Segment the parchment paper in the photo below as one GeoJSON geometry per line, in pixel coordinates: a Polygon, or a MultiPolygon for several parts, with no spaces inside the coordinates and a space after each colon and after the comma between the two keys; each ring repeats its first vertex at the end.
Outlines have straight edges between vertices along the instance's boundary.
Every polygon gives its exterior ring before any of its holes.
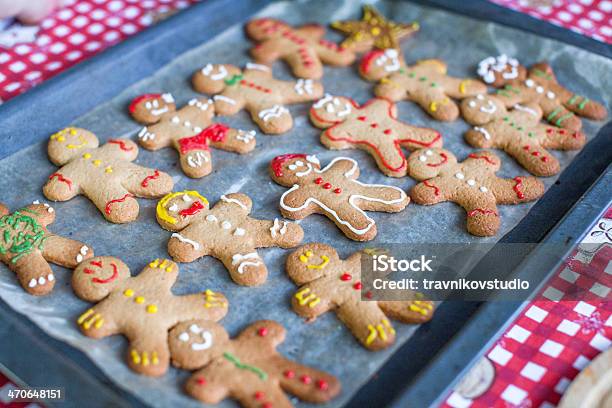
{"type": "MultiPolygon", "coordinates": [[[[346,402],[417,328],[395,323],[398,334],[397,344],[384,351],[373,353],[362,348],[331,312],[307,325],[290,310],[290,298],[296,288],[283,273],[287,252],[279,249],[259,250],[270,271],[267,283],[261,287],[247,288],[232,283],[225,268],[215,259],[208,257],[190,264],[182,264],[179,279],[173,290],[177,295],[211,289],[223,292],[230,301],[229,315],[222,322],[233,336],[250,322],[265,318],[280,321],[289,331],[288,340],[278,349],[289,357],[332,373],[341,379],[344,392],[327,406],[339,406],[346,402]]],[[[573,47],[515,30],[404,2],[377,2],[376,8],[398,21],[420,21],[422,29],[414,38],[403,42],[402,47],[409,63],[424,58],[441,58],[448,62],[451,76],[473,76],[477,62],[485,57],[502,53],[517,57],[526,65],[547,58],[561,81],[574,91],[610,106],[610,94],[605,92],[612,79],[611,61],[573,47]]],[[[177,190],[197,189],[213,203],[223,194],[240,191],[251,196],[254,202],[253,216],[268,219],[279,217],[278,202],[284,188],[273,183],[267,175],[267,164],[275,155],[292,152],[316,153],[324,166],[333,157],[344,155],[357,159],[362,169],[361,181],[390,184],[407,189],[415,182],[408,178],[396,179],[383,177],[368,154],[355,150],[337,152],[326,150],[319,142],[320,131],[309,124],[307,116],[308,105],[289,106],[295,120],[294,129],[281,136],[266,136],[258,132],[256,150],[244,156],[213,150],[214,172],[203,179],[194,180],[184,177],[177,165],[177,155],[171,148],[154,153],[141,149],[137,163],[167,171],[174,176],[177,190]]],[[[89,306],[74,296],[69,285],[71,272],[56,267],[58,281],[53,294],[43,298],[30,297],[18,285],[13,273],[0,266],[0,297],[16,310],[31,319],[49,334],[82,350],[116,383],[152,406],[175,406],[196,407],[201,405],[183,394],[182,384],[189,373],[172,369],[164,378],[152,379],[134,374],[125,366],[126,341],[120,336],[99,340],[88,339],[78,332],[74,319],[89,306]]],[[[135,96],[145,92],[172,91],[180,107],[196,94],[190,87],[189,78],[193,71],[209,62],[246,64],[251,43],[244,37],[242,26],[237,24],[209,42],[184,54],[152,76],[129,88],[112,100],[71,124],[93,130],[102,140],[122,136],[134,137],[140,127],[127,116],[127,104],[135,96]]],[[[120,256],[136,274],[153,258],[168,256],[165,248],[170,235],[155,223],[155,200],[140,200],[141,212],[138,221],[127,225],[114,225],[106,222],[87,199],[79,197],[68,202],[55,204],[58,220],[51,227],[53,231],[86,242],[94,247],[96,254],[120,256]]],[[[465,232],[465,211],[450,203],[425,208],[412,204],[399,214],[370,213],[378,224],[378,237],[368,246],[379,246],[383,243],[472,242],[494,242],[515,226],[529,211],[530,205],[504,206],[500,208],[502,226],[498,236],[484,239],[471,236],[465,232]]],[[[42,199],[41,186],[56,168],[48,162],[44,141],[0,161],[0,183],[1,199],[14,209],[36,199],[42,199]]],[[[354,1],[275,2],[259,15],[282,18],[294,24],[316,21],[325,25],[335,19],[359,18],[361,11],[354,1]]],[[[411,102],[400,102],[399,118],[417,125],[433,127],[443,133],[445,145],[461,159],[471,152],[462,135],[468,126],[460,120],[452,123],[435,122],[411,102]]],[[[328,93],[352,97],[362,104],[371,97],[373,85],[360,79],[353,68],[326,68],[323,82],[328,93]]],[[[306,236],[305,242],[320,241],[334,245],[343,257],[364,246],[345,238],[329,219],[312,215],[301,222],[306,236]]],[[[528,173],[502,152],[497,153],[504,159],[500,176],[512,177],[528,173]]],[[[246,113],[220,119],[232,126],[245,129],[255,128],[246,113]]],[[[584,121],[584,130],[591,139],[603,123],[584,121]]],[[[286,79],[292,78],[283,62],[274,66],[275,76],[286,79]]],[[[554,152],[565,168],[576,153],[554,152]]],[[[340,36],[329,32],[328,39],[339,40],[340,36]]],[[[548,187],[555,181],[553,177],[543,180],[548,187]]],[[[233,402],[225,401],[220,406],[233,406],[233,402]]]]}

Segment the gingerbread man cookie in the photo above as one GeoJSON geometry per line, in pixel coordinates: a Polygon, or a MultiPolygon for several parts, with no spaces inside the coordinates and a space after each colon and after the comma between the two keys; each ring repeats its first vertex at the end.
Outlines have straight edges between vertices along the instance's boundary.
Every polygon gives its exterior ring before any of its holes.
{"type": "Polygon", "coordinates": [[[251,54],[256,61],[266,64],[271,64],[278,59],[282,59],[288,63],[296,76],[301,78],[320,79],[323,75],[323,64],[334,66],[349,66],[355,59],[354,52],[324,39],[325,28],[317,24],[311,24],[293,28],[283,21],[269,18],[258,18],[250,21],[246,26],[248,36],[259,43],[251,50],[251,54]]]}
{"type": "Polygon", "coordinates": [[[247,195],[237,193],[222,195],[220,201],[210,209],[208,201],[195,191],[184,191],[166,195],[157,205],[157,219],[162,228],[174,232],[168,244],[168,251],[174,260],[181,262],[192,262],[204,256],[212,256],[220,260],[225,265],[234,281],[239,284],[249,286],[260,285],[267,280],[267,268],[255,249],[276,246],[283,248],[296,247],[303,240],[303,230],[299,225],[281,220],[260,220],[249,217],[252,207],[252,201],[247,195]]]}
{"type": "Polygon", "coordinates": [[[342,42],[341,46],[360,52],[365,52],[375,47],[379,49],[386,49],[390,48],[399,49],[399,41],[404,38],[408,37],[420,29],[418,22],[413,22],[409,24],[399,23],[388,20],[374,8],[369,5],[363,5],[363,16],[361,20],[336,21],[331,23],[331,27],[347,35],[349,37],[342,42]]]}
{"type": "Polygon", "coordinates": [[[380,350],[393,344],[395,340],[395,331],[388,318],[396,319],[404,323],[422,323],[432,319],[434,307],[432,302],[422,300],[400,301],[361,301],[361,253],[355,253],[345,260],[341,260],[333,247],[320,243],[310,243],[299,248],[290,255],[287,261],[286,270],[290,278],[300,287],[292,299],[292,305],[295,312],[306,319],[312,320],[329,311],[335,311],[338,317],[349,329],[358,341],[365,347],[371,350],[380,350]]]}
{"type": "Polygon", "coordinates": [[[274,321],[264,320],[255,322],[242,331],[235,339],[230,339],[226,331],[221,325],[205,320],[196,320],[179,324],[170,331],[169,341],[173,365],[188,370],[197,370],[188,380],[185,388],[188,394],[207,404],[216,404],[227,398],[235,398],[243,407],[260,408],[282,407],[287,408],[293,406],[283,391],[287,392],[307,402],[322,403],[330,400],[340,393],[341,385],[336,378],[328,374],[286,359],[276,351],[276,347],[284,341],[286,334],[284,327],[274,321]]]}
{"type": "Polygon", "coordinates": [[[436,148],[415,151],[408,157],[409,175],[417,180],[423,180],[411,189],[410,195],[417,204],[428,205],[449,201],[457,203],[467,211],[467,231],[476,236],[494,236],[500,227],[500,216],[497,209],[497,204],[516,204],[536,200],[544,194],[544,183],[533,177],[518,176],[511,179],[500,178],[494,174],[501,166],[501,160],[490,151],[481,151],[471,154],[463,162],[458,163],[456,157],[447,150],[436,148]]]}
{"type": "Polygon", "coordinates": [[[435,59],[422,60],[411,66],[406,66],[400,54],[395,50],[374,50],[364,56],[359,67],[360,74],[366,79],[380,82],[375,88],[375,94],[393,101],[410,100],[420,105],[434,119],[442,121],[452,121],[458,118],[459,109],[453,99],[461,99],[487,92],[486,85],[478,80],[452,77],[447,75],[447,65],[443,61],[435,59]]]}
{"type": "Polygon", "coordinates": [[[215,94],[213,98],[216,112],[221,115],[234,115],[244,108],[250,113],[253,120],[263,132],[270,134],[279,134],[287,131],[293,127],[293,119],[284,104],[291,104],[318,100],[323,94],[323,88],[321,84],[308,79],[300,79],[296,82],[290,81],[281,81],[273,78],[269,67],[258,64],[248,63],[244,71],[232,65],[208,64],[194,74],[192,80],[194,88],[199,92],[210,94],[215,94]]]}
{"type": "Polygon", "coordinates": [[[0,203],[0,248],[0,261],[16,274],[19,281],[24,290],[33,295],[45,295],[51,292],[55,283],[55,277],[48,262],[69,268],[75,268],[80,262],[93,256],[93,250],[81,242],[53,234],[47,230],[47,226],[55,221],[55,210],[47,204],[34,200],[33,204],[10,213],[9,209],[0,203]]]}
{"type": "Polygon", "coordinates": [[[442,147],[442,136],[433,129],[412,126],[396,119],[397,109],[395,104],[385,99],[380,98],[372,99],[361,107],[352,99],[341,97],[334,97],[328,94],[323,98],[315,103],[310,110],[310,118],[315,126],[326,130],[321,134],[321,142],[330,149],[344,149],[357,148],[367,151],[374,157],[379,168],[386,176],[397,177],[405,176],[407,172],[407,164],[401,146],[412,150],[426,147],[442,147]]]}
{"type": "Polygon", "coordinates": [[[270,176],[276,183],[291,188],[281,195],[280,208],[284,217],[297,220],[302,219],[314,213],[325,215],[350,239],[358,241],[368,241],[374,239],[377,233],[375,222],[364,211],[399,212],[409,204],[409,199],[402,189],[392,186],[362,183],[358,181],[359,169],[357,162],[351,158],[341,157],[333,159],[325,168],[321,169],[319,161],[315,156],[302,154],[286,154],[273,159],[270,166],[270,176]]]}
{"type": "Polygon", "coordinates": [[[487,80],[493,79],[492,84],[504,88],[497,90],[496,94],[508,109],[518,104],[538,104],[542,110],[546,121],[556,126],[577,132],[582,126],[582,122],[578,115],[591,119],[598,120],[606,119],[607,111],[604,106],[585,97],[571,92],[559,84],[552,69],[548,64],[543,62],[535,64],[527,72],[526,68],[514,62],[508,62],[505,68],[502,61],[491,67],[491,57],[480,62],[478,73],[487,80]],[[517,76],[507,74],[508,70],[514,68],[517,76]],[[508,64],[512,68],[507,68],[508,64]]]}
{"type": "Polygon", "coordinates": [[[110,139],[100,148],[98,138],[92,133],[82,128],[67,128],[51,136],[48,146],[48,154],[52,163],[62,167],[50,176],[43,188],[44,195],[49,199],[55,201],[67,201],[80,194],[87,196],[98,208],[107,220],[116,223],[127,223],[135,220],[139,212],[139,205],[134,197],[153,198],[161,197],[171,191],[173,186],[172,178],[168,174],[131,163],[138,156],[138,149],[134,142],[126,139],[110,139]]]}
{"type": "Polygon", "coordinates": [[[542,111],[538,104],[522,105],[517,103],[512,111],[508,111],[501,100],[495,96],[479,95],[475,97],[464,99],[461,105],[462,114],[469,123],[476,125],[464,135],[466,139],[472,146],[483,148],[499,148],[515,158],[521,165],[534,175],[541,176],[551,176],[560,172],[560,165],[557,159],[546,150],[547,148],[562,150],[577,150],[583,147],[587,140],[583,133],[541,124],[542,111]]]}
{"type": "Polygon", "coordinates": [[[186,106],[177,111],[172,96],[168,94],[146,94],[135,98],[129,106],[129,110],[133,118],[139,122],[150,126],[145,126],[138,134],[140,145],[149,150],[155,150],[172,146],[178,151],[180,158],[180,165],[186,175],[193,178],[198,178],[208,175],[212,170],[210,146],[219,149],[244,154],[252,151],[255,147],[255,131],[251,130],[247,131],[231,128],[219,123],[213,123],[214,111],[213,101],[209,99],[191,99],[186,106]]]}
{"type": "Polygon", "coordinates": [[[99,302],[80,316],[77,321],[82,333],[89,337],[97,339],[117,334],[124,334],[130,341],[127,356],[128,366],[137,373],[152,376],[161,376],[166,372],[169,365],[168,331],[179,323],[193,319],[201,319],[217,321],[226,316],[228,303],[222,294],[207,290],[203,293],[180,296],[173,295],[171,289],[178,277],[179,269],[174,262],[164,259],[157,259],[152,262],[136,277],[131,277],[129,269],[120,259],[103,256],[94,258],[80,264],[73,274],[72,285],[77,296],[89,302],[99,302]]]}

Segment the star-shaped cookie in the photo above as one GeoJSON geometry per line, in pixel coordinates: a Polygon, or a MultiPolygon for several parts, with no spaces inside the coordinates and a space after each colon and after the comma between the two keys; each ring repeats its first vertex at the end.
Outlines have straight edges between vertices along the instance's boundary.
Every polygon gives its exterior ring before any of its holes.
{"type": "Polygon", "coordinates": [[[331,27],[347,35],[349,37],[343,41],[341,46],[358,52],[365,52],[375,47],[380,49],[395,48],[399,48],[399,40],[409,36],[420,29],[417,21],[409,24],[398,23],[388,20],[370,5],[363,6],[363,16],[361,20],[336,21],[331,23],[331,27]]]}

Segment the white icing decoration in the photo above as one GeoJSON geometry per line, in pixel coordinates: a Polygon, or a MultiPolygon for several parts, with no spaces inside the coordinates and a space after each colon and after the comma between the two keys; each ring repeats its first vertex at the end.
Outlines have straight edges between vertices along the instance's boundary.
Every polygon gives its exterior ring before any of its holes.
{"type": "Polygon", "coordinates": [[[300,95],[302,95],[305,93],[309,95],[313,94],[313,81],[310,79],[299,79],[296,83],[294,87],[295,92],[300,95]]]}
{"type": "Polygon", "coordinates": [[[455,176],[456,178],[461,180],[464,179],[464,174],[459,172],[455,174],[455,176]]]}
{"type": "Polygon", "coordinates": [[[297,166],[294,164],[290,164],[288,167],[289,169],[293,171],[297,169],[297,166]]]}
{"type": "MultiPolygon", "coordinates": [[[[149,112],[155,116],[159,116],[167,112],[168,112],[169,108],[167,106],[163,106],[165,107],[157,109],[153,109],[149,112]]],[[[156,100],[155,102],[157,102],[156,100]]]]}
{"type": "Polygon", "coordinates": [[[472,129],[483,134],[486,140],[491,140],[491,138],[492,138],[490,134],[485,128],[476,126],[472,129]]]}
{"type": "Polygon", "coordinates": [[[465,182],[470,186],[474,186],[476,183],[477,182],[473,179],[470,179],[465,182]]]}
{"type": "Polygon", "coordinates": [[[171,118],[171,122],[174,124],[179,124],[180,122],[180,118],[178,116],[174,116],[171,118]]]}
{"type": "Polygon", "coordinates": [[[536,88],[536,92],[541,94],[542,93],[544,92],[544,88],[541,86],[537,86],[536,88]]]}
{"type": "Polygon", "coordinates": [[[264,65],[248,62],[246,65],[246,69],[257,70],[267,72],[269,72],[270,68],[264,65]]]}
{"type": "Polygon", "coordinates": [[[187,202],[188,203],[193,201],[191,197],[187,194],[183,194],[182,198],[184,202],[187,202]]]}
{"type": "Polygon", "coordinates": [[[333,96],[329,94],[326,93],[323,98],[320,99],[316,102],[313,105],[314,108],[320,108],[329,102],[330,102],[333,100],[333,96]]]}
{"type": "Polygon", "coordinates": [[[547,98],[552,99],[554,99],[556,97],[555,93],[551,92],[553,91],[548,91],[546,94],[547,98]]]}
{"type": "Polygon", "coordinates": [[[256,266],[261,264],[258,254],[255,252],[251,252],[253,253],[248,253],[243,255],[241,254],[236,254],[232,256],[232,265],[240,264],[237,269],[238,273],[243,274],[244,272],[244,268],[249,265],[256,266]],[[249,259],[253,260],[255,261],[249,261],[249,259]]]}
{"type": "Polygon", "coordinates": [[[306,160],[312,163],[319,165],[320,163],[319,159],[314,155],[307,155],[306,158],[306,160]]]}
{"type": "MultiPolygon", "coordinates": [[[[313,167],[310,163],[306,163],[307,170],[301,171],[302,172],[297,172],[294,174],[298,177],[302,177],[311,173],[313,169],[313,167]]],[[[296,162],[296,164],[301,163],[303,164],[299,167],[303,167],[305,163],[301,162],[296,162]]]]}
{"type": "Polygon", "coordinates": [[[431,156],[433,155],[433,151],[429,149],[425,151],[425,153],[427,156],[431,156]]]}
{"type": "Polygon", "coordinates": [[[519,64],[517,59],[508,57],[506,54],[502,54],[496,57],[488,57],[478,63],[478,73],[486,83],[493,83],[495,80],[495,72],[501,73],[504,79],[513,79],[518,77],[518,68],[519,64]],[[511,71],[505,71],[509,66],[511,71]]]}
{"type": "Polygon", "coordinates": [[[200,167],[204,164],[202,163],[208,162],[208,158],[206,156],[203,152],[196,151],[188,155],[187,160],[187,164],[193,168],[200,167]]]}
{"type": "Polygon", "coordinates": [[[176,212],[178,209],[178,205],[175,203],[174,203],[167,209],[172,212],[176,212]]]}
{"type": "Polygon", "coordinates": [[[244,236],[246,232],[243,228],[236,228],[236,229],[233,234],[233,235],[238,236],[244,236]]]}
{"type": "Polygon", "coordinates": [[[177,239],[183,243],[186,243],[192,246],[195,250],[199,250],[200,246],[199,243],[185,237],[178,233],[174,233],[170,236],[173,238],[175,238],[177,239]]]}
{"type": "Polygon", "coordinates": [[[182,332],[178,337],[179,340],[183,342],[185,342],[189,341],[189,334],[186,332],[182,332]]]}
{"type": "Polygon", "coordinates": [[[238,135],[237,133],[236,139],[245,143],[248,143],[255,138],[256,132],[253,130],[246,131],[242,130],[238,130],[238,135]]]}
{"type": "Polygon", "coordinates": [[[421,162],[425,162],[427,161],[427,157],[423,155],[421,155],[420,154],[419,159],[421,162]]]}
{"type": "Polygon", "coordinates": [[[28,285],[31,288],[35,287],[36,285],[37,287],[37,283],[36,279],[31,279],[28,285]]]}
{"type": "Polygon", "coordinates": [[[173,95],[169,93],[163,93],[161,96],[162,100],[167,103],[174,103],[175,101],[173,95]]]}
{"type": "Polygon", "coordinates": [[[473,108],[477,106],[475,105],[477,105],[475,101],[469,101],[468,105],[473,108]]]}
{"type": "Polygon", "coordinates": [[[155,134],[150,132],[149,131],[147,127],[143,127],[138,134],[139,139],[143,140],[141,141],[146,141],[155,139],[155,134]]]}
{"type": "Polygon", "coordinates": [[[229,203],[233,203],[238,205],[243,209],[246,211],[248,211],[248,207],[244,204],[238,200],[233,198],[228,198],[227,196],[223,195],[219,198],[223,201],[229,203]]]}
{"type": "Polygon", "coordinates": [[[516,104],[512,107],[517,110],[526,112],[534,116],[538,116],[538,113],[534,110],[530,108],[519,104],[516,104]]]}
{"type": "Polygon", "coordinates": [[[200,351],[205,350],[209,348],[213,345],[213,340],[211,332],[207,331],[202,331],[201,336],[204,341],[203,343],[192,343],[191,348],[195,351],[200,351]]]}
{"type": "Polygon", "coordinates": [[[211,214],[210,214],[206,216],[206,220],[211,222],[215,222],[218,221],[217,217],[215,215],[211,214]]]}
{"type": "Polygon", "coordinates": [[[46,277],[39,277],[38,282],[39,285],[43,285],[47,282],[45,278],[46,277]]]}
{"type": "Polygon", "coordinates": [[[258,114],[259,118],[266,122],[275,117],[279,117],[283,115],[284,114],[288,114],[289,112],[285,107],[278,105],[274,105],[273,107],[266,109],[261,110],[258,114]]]}
{"type": "Polygon", "coordinates": [[[76,257],[76,261],[77,263],[81,263],[83,260],[83,256],[80,254],[79,253],[76,257]]]}
{"type": "Polygon", "coordinates": [[[352,110],[351,106],[349,103],[345,103],[345,107],[344,110],[338,112],[336,116],[341,117],[346,116],[350,114],[352,110]]]}
{"type": "Polygon", "coordinates": [[[36,200],[32,202],[32,204],[37,205],[41,204],[40,203],[40,201],[38,200],[36,200]]]}
{"type": "Polygon", "coordinates": [[[228,103],[232,105],[236,105],[237,103],[234,99],[227,97],[223,95],[216,95],[214,96],[213,97],[214,101],[222,101],[228,103]]]}
{"type": "Polygon", "coordinates": [[[276,219],[275,217],[273,225],[270,229],[270,232],[273,239],[278,233],[283,236],[286,232],[288,223],[284,220],[280,222],[282,222],[282,227],[277,217],[276,219]]]}
{"type": "Polygon", "coordinates": [[[213,74],[212,71],[214,70],[214,66],[211,64],[207,64],[206,66],[201,69],[201,73],[206,76],[208,76],[213,80],[217,81],[218,80],[224,79],[228,74],[227,70],[223,65],[219,65],[219,69],[218,67],[219,72],[217,74],[213,74]]]}
{"type": "Polygon", "coordinates": [[[230,229],[232,227],[231,223],[225,220],[225,221],[222,222],[221,225],[223,229],[230,229]]]}
{"type": "Polygon", "coordinates": [[[199,334],[199,333],[203,332],[203,328],[202,328],[196,324],[191,324],[189,328],[190,331],[195,334],[199,334]]]}
{"type": "Polygon", "coordinates": [[[532,79],[528,79],[525,81],[525,85],[530,88],[534,86],[535,84],[533,80],[532,79]]]}
{"type": "MultiPolygon", "coordinates": [[[[404,191],[396,187],[376,184],[367,184],[354,180],[350,179],[350,181],[361,186],[386,188],[396,190],[400,195],[399,199],[392,200],[384,200],[372,197],[368,197],[356,194],[350,195],[348,201],[351,206],[366,218],[369,223],[367,227],[360,229],[355,228],[349,221],[340,218],[337,212],[328,207],[323,203],[312,197],[308,197],[302,206],[296,208],[287,206],[284,202],[285,197],[292,192],[298,189],[300,186],[296,184],[288,190],[281,196],[280,203],[281,208],[291,212],[301,211],[312,203],[315,203],[328,213],[340,224],[345,226],[354,233],[358,235],[362,235],[368,232],[375,223],[364,211],[355,204],[355,200],[363,200],[383,203],[384,204],[393,204],[401,202],[406,199],[406,195],[404,191]]],[[[333,166],[338,160],[348,160],[353,164],[352,168],[343,175],[347,178],[354,174],[357,168],[357,162],[351,158],[343,157],[333,159],[325,168],[318,170],[313,170],[318,173],[323,173],[333,166]]]]}
{"type": "Polygon", "coordinates": [[[48,274],[47,279],[50,282],[54,281],[55,279],[54,275],[52,274],[48,274]]]}
{"type": "Polygon", "coordinates": [[[481,112],[491,114],[497,111],[497,106],[490,100],[487,101],[487,106],[481,106],[480,109],[481,112]]]}
{"type": "Polygon", "coordinates": [[[481,192],[486,192],[488,191],[487,187],[484,186],[480,186],[479,189],[481,192]]]}
{"type": "Polygon", "coordinates": [[[485,99],[484,95],[480,94],[479,94],[475,97],[479,100],[483,100],[485,99]]]}

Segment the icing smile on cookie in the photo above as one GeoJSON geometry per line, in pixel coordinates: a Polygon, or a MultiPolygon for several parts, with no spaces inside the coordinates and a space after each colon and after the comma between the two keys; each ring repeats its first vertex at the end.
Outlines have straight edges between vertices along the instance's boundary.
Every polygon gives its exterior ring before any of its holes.
{"type": "Polygon", "coordinates": [[[308,269],[321,269],[325,268],[330,261],[329,257],[325,255],[321,255],[320,257],[322,261],[322,262],[318,264],[314,264],[308,263],[310,258],[314,255],[312,251],[308,250],[303,254],[299,257],[300,261],[306,265],[308,269]]]}
{"type": "MultiPolygon", "coordinates": [[[[91,280],[94,283],[102,284],[106,284],[112,282],[117,279],[118,275],[118,269],[116,264],[111,262],[110,264],[113,270],[111,274],[108,278],[102,279],[94,276],[91,280]]],[[[92,261],[88,264],[102,269],[103,269],[103,265],[102,261],[92,261]]],[[[93,269],[86,268],[82,271],[86,274],[94,274],[96,273],[93,269]]]]}
{"type": "MultiPolygon", "coordinates": [[[[427,166],[432,167],[436,167],[444,165],[448,161],[448,157],[445,153],[441,152],[440,151],[437,155],[443,159],[436,163],[426,163],[427,166]]],[[[432,157],[433,155],[433,151],[429,149],[428,149],[424,151],[424,154],[419,155],[419,161],[423,162],[427,162],[429,160],[428,157],[432,157]]]]}

